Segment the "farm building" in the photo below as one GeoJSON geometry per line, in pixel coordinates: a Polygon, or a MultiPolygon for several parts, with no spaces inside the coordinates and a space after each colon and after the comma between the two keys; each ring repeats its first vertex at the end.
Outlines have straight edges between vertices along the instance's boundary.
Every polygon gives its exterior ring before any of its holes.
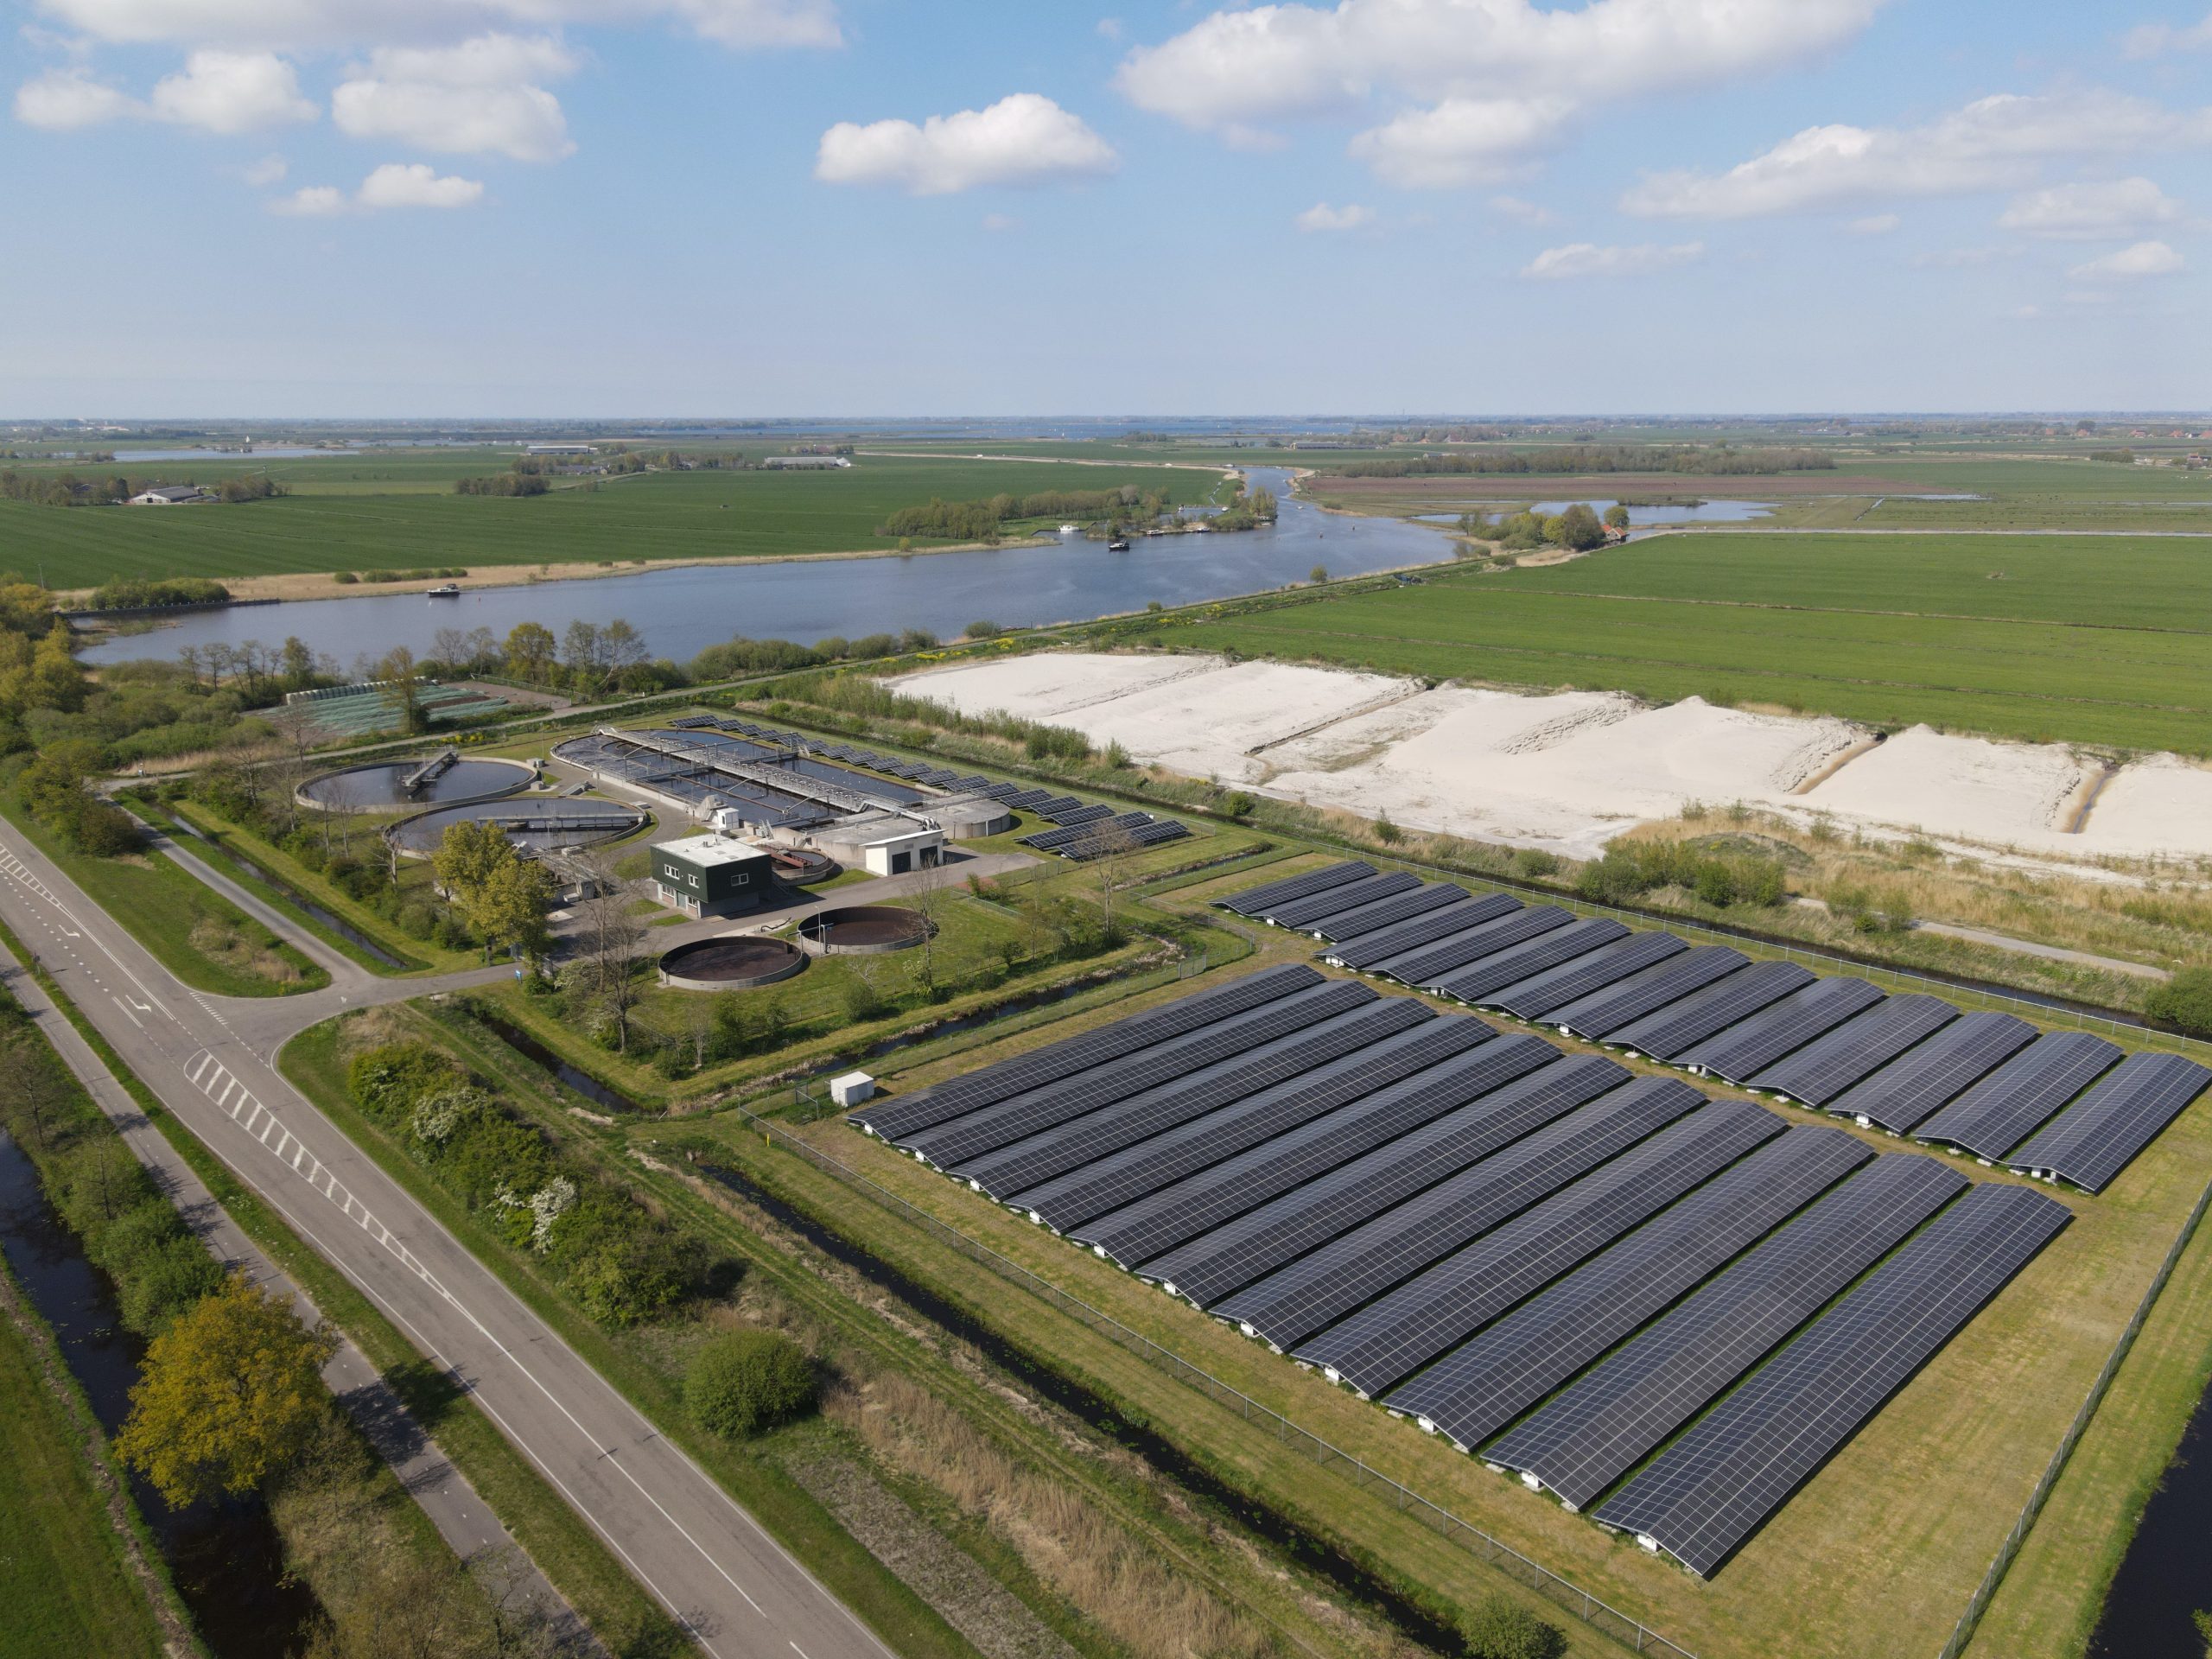
{"type": "Polygon", "coordinates": [[[766,457],[761,464],[765,468],[772,470],[827,470],[849,467],[852,464],[849,459],[842,455],[794,454],[766,457]]]}
{"type": "Polygon", "coordinates": [[[207,501],[213,499],[194,485],[152,486],[130,498],[128,505],[141,506],[162,506],[207,501]]]}

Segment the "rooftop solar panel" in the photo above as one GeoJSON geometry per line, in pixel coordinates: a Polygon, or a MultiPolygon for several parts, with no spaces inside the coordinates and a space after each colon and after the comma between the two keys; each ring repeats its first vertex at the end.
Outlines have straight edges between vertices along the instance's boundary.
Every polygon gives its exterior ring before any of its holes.
{"type": "Polygon", "coordinates": [[[1597,1512],[1599,1521],[1635,1533],[1707,1578],[2071,1218],[2064,1205],[2024,1187],[1988,1184],[1967,1193],[1664,1451],[1597,1512]]]}
{"type": "Polygon", "coordinates": [[[2045,1034],[1924,1122],[1915,1131],[1916,1138],[1931,1143],[1954,1145],[1991,1162],[2003,1156],[2123,1056],[2118,1045],[2087,1033],[2069,1032],[2045,1034]]]}
{"type": "Polygon", "coordinates": [[[1672,1062],[1736,1083],[1758,1072],[1791,1052],[1884,1000],[1884,993],[1866,981],[1853,979],[1820,979],[1671,1058],[1672,1062]]]}
{"type": "Polygon", "coordinates": [[[1545,1012],[1543,1020],[1576,1036],[1596,1039],[1650,1013],[1672,1006],[1694,993],[1746,967],[1750,960],[1740,952],[1726,946],[1706,946],[1673,957],[1545,1012]]]}
{"type": "Polygon", "coordinates": [[[1406,872],[1392,872],[1363,878],[1357,881],[1275,906],[1261,913],[1266,920],[1276,925],[1304,931],[1314,919],[1412,890],[1421,885],[1418,878],[1406,872]]]}
{"type": "Polygon", "coordinates": [[[1751,1077],[1750,1087],[1777,1092],[1809,1105],[1821,1106],[1958,1019],[1957,1008],[1938,998],[1919,994],[1891,996],[1751,1077]]]}
{"type": "MultiPolygon", "coordinates": [[[[1224,1301],[1214,1312],[1240,1322],[1281,1349],[1301,1344],[1378,1296],[1582,1176],[1663,1122],[1694,1110],[1703,1100],[1685,1084],[1680,1093],[1658,1086],[1675,1080],[1646,1079],[1618,1090],[1619,1098],[1601,1103],[1605,1110],[1579,1112],[1479,1163],[1398,1202],[1224,1301]]],[[[1546,1074],[1521,1086],[1554,1087],[1569,1079],[1586,1088],[1603,1074],[1546,1074]]]]}
{"type": "Polygon", "coordinates": [[[2212,1084],[2212,1071],[2195,1061],[2176,1054],[2140,1052],[2129,1056],[2050,1125],[2011,1154],[2006,1162],[2016,1170],[2057,1176],[2093,1192],[2101,1191],[2171,1121],[2212,1084]]]}
{"type": "Polygon", "coordinates": [[[1701,991],[1605,1033],[1605,1041],[1662,1060],[1674,1060],[1692,1046],[1718,1033],[1815,982],[1815,976],[1799,964],[1764,960],[1701,991]]]}
{"type": "Polygon", "coordinates": [[[1014,1096],[905,1136],[903,1142],[939,1168],[959,1167],[997,1148],[1303,1029],[1308,1025],[1376,1000],[1368,988],[1341,981],[1323,983],[1084,1073],[1014,1096]]]}
{"type": "Polygon", "coordinates": [[[1300,1343],[1294,1352],[1369,1397],[1376,1396],[1455,1347],[1471,1334],[1785,1128],[1772,1113],[1745,1102],[1721,1100],[1699,1111],[1512,1221],[1412,1276],[1341,1322],[1300,1343]]]}
{"type": "Polygon", "coordinates": [[[849,1121],[893,1142],[915,1131],[1028,1090],[1045,1085],[1213,1024],[1324,982],[1323,976],[1302,964],[1287,964],[1262,971],[943,1083],[906,1096],[881,1099],[851,1115],[849,1121]]]}
{"type": "Polygon", "coordinates": [[[1342,862],[1272,881],[1214,901],[1216,906],[1247,916],[1259,915],[1275,904],[1284,903],[1375,874],[1372,866],[1361,861],[1342,862]]]}
{"type": "Polygon", "coordinates": [[[2015,1016],[1993,1011],[1970,1013],[1825,1103],[1827,1110],[1898,1135],[1911,1129],[2035,1039],[2037,1028],[2015,1016]]]}
{"type": "Polygon", "coordinates": [[[1535,1020],[1564,1005],[1687,951],[1688,948],[1681,939],[1662,931],[1633,934],[1589,954],[1513,983],[1483,998],[1482,1002],[1520,1019],[1535,1020]]]}
{"type": "MultiPolygon", "coordinates": [[[[1557,1051],[1518,1038],[1489,1042],[1161,1189],[1071,1231],[1128,1267],[1149,1262],[1195,1239],[1194,1255],[1216,1241],[1204,1236],[1294,1188],[1328,1174],[1380,1146],[1457,1111],[1519,1077],[1559,1060],[1557,1051]]],[[[1468,1115],[1488,1124],[1492,1150],[1548,1122],[1567,1107],[1542,1102],[1522,1112],[1483,1106],[1468,1115]]],[[[1175,1278],[1172,1268],[1147,1277],[1175,1278]]]]}
{"type": "Polygon", "coordinates": [[[1448,883],[1427,882],[1389,897],[1329,914],[1307,923],[1306,930],[1325,939],[1341,942],[1378,931],[1444,907],[1456,906],[1467,899],[1465,890],[1448,883]]]}
{"type": "Polygon", "coordinates": [[[1325,1013],[1319,997],[1300,1029],[1037,1134],[964,1160],[946,1159],[944,1166],[1004,1201],[1071,1171],[1092,1166],[1113,1154],[1274,1085],[1303,1077],[1310,1071],[1436,1016],[1408,998],[1390,998],[1325,1013]]]}
{"type": "Polygon", "coordinates": [[[1386,1402],[1468,1449],[1491,1437],[1570,1377],[1873,1157],[1872,1147],[1840,1130],[1802,1125],[1789,1128],[1402,1386],[1386,1402]]]}
{"type": "MultiPolygon", "coordinates": [[[[1510,1215],[1700,1102],[1694,1090],[1631,1093],[1626,1071],[1589,1056],[1561,1061],[1555,1058],[1473,1103],[1328,1173],[1205,1237],[1144,1265],[1144,1274],[1222,1317],[1243,1321],[1243,1308],[1265,1302],[1281,1286],[1260,1292],[1268,1275],[1289,1270],[1330,1242],[1438,1185],[1449,1185],[1461,1203],[1491,1205],[1497,1216],[1510,1215]],[[1458,1179],[1494,1155],[1503,1160],[1468,1182],[1458,1179]],[[1620,1096],[1593,1112],[1574,1111],[1611,1090],[1620,1096]],[[1548,1126],[1531,1131],[1525,1127],[1531,1118],[1548,1126]],[[1501,1124],[1512,1132],[1502,1146],[1501,1124]]],[[[1484,1052],[1493,1059],[1537,1039],[1516,1035],[1484,1052]]]]}
{"type": "Polygon", "coordinates": [[[1493,994],[1549,969],[1567,963],[1628,936],[1629,931],[1624,925],[1606,918],[1586,918],[1574,921],[1457,969],[1421,988],[1437,989],[1474,1005],[1487,1001],[1493,994]]]}
{"type": "Polygon", "coordinates": [[[1477,897],[1464,894],[1459,899],[1408,921],[1356,938],[1340,940],[1325,953],[1327,959],[1363,971],[1383,961],[1521,910],[1520,901],[1503,893],[1477,897]]]}
{"type": "Polygon", "coordinates": [[[1931,1158],[1889,1154],[1849,1180],[1484,1451],[1485,1460],[1531,1477],[1575,1510],[1586,1508],[1618,1478],[1820,1311],[1821,1307],[1969,1185],[1963,1176],[1931,1158]]]}
{"type": "Polygon", "coordinates": [[[1436,1017],[1173,1129],[1014,1195],[1016,1203],[1056,1230],[1069,1234],[1083,1224],[1255,1146],[1286,1135],[1313,1120],[1471,1050],[1493,1036],[1479,1020],[1436,1017]]]}
{"type": "Polygon", "coordinates": [[[1421,989],[1457,970],[1548,932],[1573,924],[1573,914],[1560,906],[1548,905],[1509,911],[1402,954],[1370,963],[1367,971],[1421,989]]]}

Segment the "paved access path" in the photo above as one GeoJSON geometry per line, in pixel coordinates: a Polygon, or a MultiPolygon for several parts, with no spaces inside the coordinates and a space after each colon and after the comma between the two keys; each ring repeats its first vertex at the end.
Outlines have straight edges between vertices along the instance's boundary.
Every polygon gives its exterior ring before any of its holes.
{"type": "MultiPolygon", "coordinates": [[[[419,995],[442,987],[442,980],[377,981],[356,966],[322,993],[286,999],[229,999],[189,991],[27,841],[0,832],[0,914],[139,1077],[186,1126],[457,1380],[634,1573],[720,1659],[886,1659],[890,1651],[687,1455],[668,1440],[457,1240],[274,1070],[272,1054],[286,1036],[344,1007],[419,995]]],[[[480,973],[446,976],[454,982],[474,982],[480,973]]]]}

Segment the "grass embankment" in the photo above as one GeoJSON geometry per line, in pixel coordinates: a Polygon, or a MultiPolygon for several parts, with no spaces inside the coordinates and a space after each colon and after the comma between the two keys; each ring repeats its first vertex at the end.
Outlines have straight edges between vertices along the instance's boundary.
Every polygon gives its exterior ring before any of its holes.
{"type": "MultiPolygon", "coordinates": [[[[390,1135],[354,1106],[340,1051],[339,1022],[324,1022],[296,1037],[279,1052],[278,1064],[286,1078],[393,1178],[665,1435],[709,1470],[763,1527],[897,1651],[911,1659],[971,1659],[971,1651],[931,1608],[863,1549],[815,1498],[778,1465],[703,1434],[690,1424],[683,1407],[679,1375],[649,1358],[654,1329],[625,1334],[613,1333],[586,1317],[535,1257],[513,1247],[438,1182],[390,1135]]],[[[435,1037],[435,1027],[418,1013],[398,1007],[381,1015],[410,1037],[435,1037]]]]}
{"type": "Polygon", "coordinates": [[[288,995],[319,989],[330,983],[329,974],[185,870],[156,851],[107,859],[81,855],[64,846],[35,821],[10,791],[0,791],[0,816],[53,861],[105,912],[128,928],[137,940],[183,983],[195,989],[219,995],[256,997],[288,995]]]}
{"type": "MultiPolygon", "coordinates": [[[[422,1355],[354,1286],[296,1234],[283,1216],[245,1185],[161,1103],[53,980],[41,971],[38,980],[66,1018],[247,1236],[363,1351],[430,1436],[616,1659],[654,1659],[689,1649],[682,1630],[627,1573],[602,1541],[441,1369],[422,1355]]],[[[0,924],[0,944],[26,961],[21,941],[0,924]]]]}
{"type": "Polygon", "coordinates": [[[1688,697],[1840,715],[1891,729],[1916,722],[2011,738],[2202,753],[2212,747],[2212,652],[2195,620],[2212,613],[2212,566],[2188,540],[1789,536],[1769,538],[1708,533],[1652,538],[1562,564],[1488,575],[1453,570],[1416,588],[1257,607],[1216,622],[1200,618],[1165,630],[1173,645],[1414,675],[1535,687],[1618,690],[1661,702],[1688,697]]]}
{"type": "MultiPolygon", "coordinates": [[[[452,494],[456,478],[505,470],[513,455],[466,452],[404,464],[386,455],[267,462],[267,471],[296,492],[283,499],[162,512],[118,507],[50,508],[0,500],[0,539],[25,569],[40,562],[54,588],[88,588],[115,577],[204,576],[220,578],[454,565],[472,569],[622,560],[652,562],[897,550],[899,539],[875,533],[890,513],[904,506],[1058,490],[1096,491],[1131,484],[1180,502],[1207,500],[1216,480],[1205,472],[1128,463],[1106,467],[923,459],[861,458],[850,468],[823,472],[713,471],[647,474],[601,480],[563,480],[546,495],[520,499],[452,494]]],[[[181,469],[216,476],[219,464],[180,462],[181,469]]]]}
{"type": "Polygon", "coordinates": [[[44,1659],[54,1655],[164,1656],[164,1634],[129,1560],[125,1535],[118,1529],[92,1461],[102,1436],[67,1376],[53,1376],[34,1341],[60,1370],[54,1341],[0,1264],[0,1515],[6,1515],[10,1542],[0,1553],[0,1655],[8,1659],[44,1659]]]}

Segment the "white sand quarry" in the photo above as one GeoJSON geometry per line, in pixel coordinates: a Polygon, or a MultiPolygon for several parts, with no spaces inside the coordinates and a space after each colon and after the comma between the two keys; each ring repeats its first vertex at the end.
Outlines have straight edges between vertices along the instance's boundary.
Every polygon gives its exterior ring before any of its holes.
{"type": "Polygon", "coordinates": [[[1881,833],[1918,833],[1961,846],[2063,859],[2212,857],[2212,772],[2168,754],[2131,764],[2111,775],[2065,748],[1948,736],[1919,726],[1877,744],[1872,732],[1844,720],[1754,715],[1691,699],[1656,709],[1616,693],[1530,695],[1456,687],[1433,689],[1385,676],[1196,655],[1039,653],[901,677],[893,685],[973,714],[996,709],[1080,729],[1099,745],[1118,741],[1134,759],[1283,798],[1433,830],[1590,857],[1635,822],[1677,814],[1685,802],[1745,803],[1881,833]]]}

